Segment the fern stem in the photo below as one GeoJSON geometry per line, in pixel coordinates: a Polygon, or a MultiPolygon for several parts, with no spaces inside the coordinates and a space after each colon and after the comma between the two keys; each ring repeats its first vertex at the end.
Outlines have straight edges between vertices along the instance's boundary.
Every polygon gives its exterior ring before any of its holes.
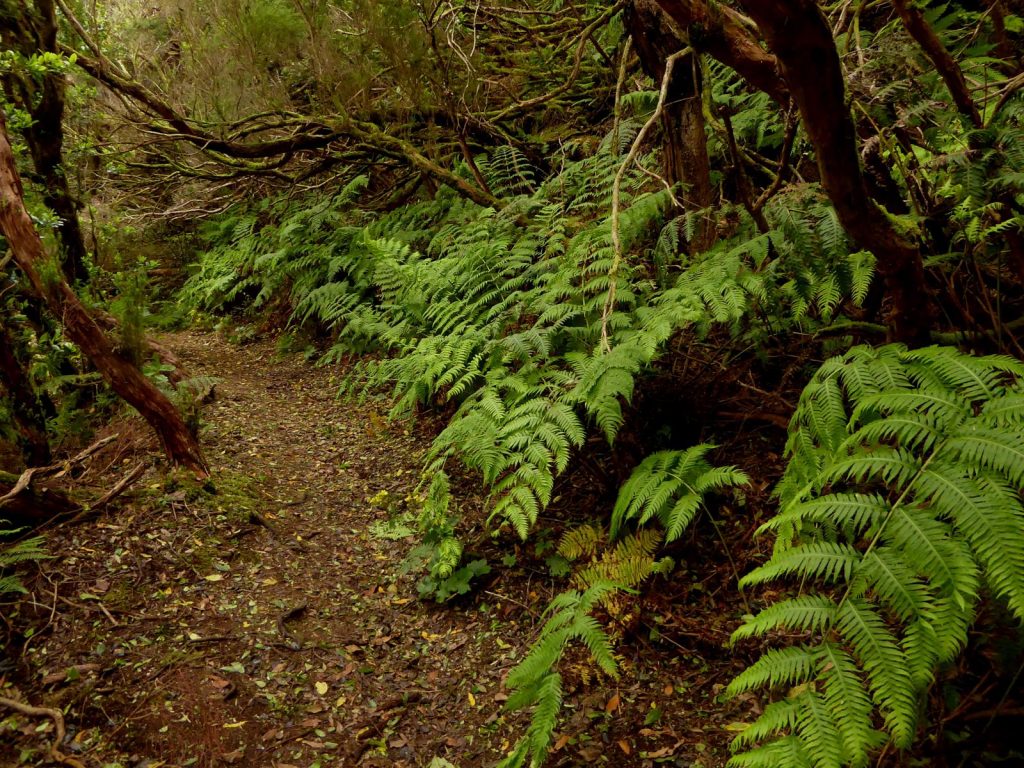
{"type": "MultiPolygon", "coordinates": [[[[861,557],[861,562],[870,555],[880,540],[886,528],[896,511],[910,492],[916,482],[925,471],[931,462],[939,453],[949,440],[943,440],[932,452],[910,480],[906,484],[900,495],[892,505],[878,529],[861,557]]],[[[852,577],[847,584],[845,592],[837,603],[836,617],[839,615],[839,611],[851,595],[853,584],[852,577]]],[[[831,621],[823,630],[823,634],[831,628],[831,621]]]]}
{"type": "MultiPolygon", "coordinates": [[[[707,515],[722,545],[730,564],[735,578],[738,585],[741,579],[736,562],[732,555],[731,550],[714,516],[708,510],[707,515]]],[[[753,612],[747,599],[743,588],[737,585],[737,590],[745,611],[748,615],[753,612]]]]}

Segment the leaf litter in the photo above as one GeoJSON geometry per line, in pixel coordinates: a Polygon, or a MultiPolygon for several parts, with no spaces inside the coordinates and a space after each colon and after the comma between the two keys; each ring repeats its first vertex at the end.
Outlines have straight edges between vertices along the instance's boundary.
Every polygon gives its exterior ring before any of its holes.
{"type": "MultiPolygon", "coordinates": [[[[420,460],[432,437],[429,417],[415,429],[385,420],[386,403],[336,400],[337,374],[294,358],[278,359],[269,341],[234,347],[216,335],[185,331],[166,340],[196,374],[217,376],[216,398],[204,411],[203,443],[215,472],[204,488],[183,475],[151,469],[133,492],[95,521],[51,533],[49,560],[9,618],[21,654],[16,671],[0,673],[0,695],[43,701],[66,712],[65,753],[104,768],[241,765],[270,767],[491,765],[501,758],[525,728],[525,717],[504,712],[504,678],[535,636],[540,609],[563,585],[526,546],[482,538],[479,549],[496,568],[485,586],[443,607],[416,599],[415,577],[400,568],[413,542],[412,515],[382,512],[381,500],[409,498],[419,482],[420,460]]],[[[583,659],[567,668],[566,715],[548,763],[554,767],[584,764],[718,766],[725,764],[730,725],[757,702],[726,706],[714,702],[723,684],[742,664],[721,647],[734,606],[722,607],[701,579],[719,577],[714,568],[644,599],[656,626],[628,638],[621,683],[596,678],[583,659]]],[[[46,754],[35,723],[13,715],[0,721],[0,764],[42,765],[46,754]]],[[[466,506],[483,507],[471,477],[459,488],[466,506]]],[[[139,439],[136,452],[157,449],[139,439]]]]}

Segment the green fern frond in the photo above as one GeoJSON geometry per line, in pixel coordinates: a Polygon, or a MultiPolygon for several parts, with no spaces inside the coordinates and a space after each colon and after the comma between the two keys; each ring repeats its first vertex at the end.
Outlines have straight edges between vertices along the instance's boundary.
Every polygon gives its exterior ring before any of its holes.
{"type": "Polygon", "coordinates": [[[735,467],[715,468],[704,457],[714,446],[702,444],[683,451],[663,451],[650,455],[636,468],[620,491],[611,519],[611,536],[616,537],[627,522],[634,521],[640,526],[657,517],[666,532],[666,540],[671,541],[679,537],[693,519],[701,507],[707,493],[746,484],[749,478],[735,467]]]}
{"type": "Polygon", "coordinates": [[[779,628],[811,636],[810,645],[770,651],[733,682],[730,692],[806,684],[798,715],[773,709],[770,720],[735,742],[736,750],[767,742],[732,759],[735,765],[757,764],[775,749],[790,751],[796,742],[813,765],[866,766],[870,753],[888,742],[901,749],[911,746],[917,733],[924,698],[940,664],[951,662],[963,648],[983,590],[1002,598],[1018,621],[1024,617],[1024,509],[1019,489],[1024,481],[1024,440],[1019,436],[1021,363],[1000,356],[972,357],[946,347],[914,350],[894,345],[876,349],[857,347],[823,365],[805,392],[792,422],[787,449],[791,461],[779,491],[783,508],[763,529],[780,534],[772,559],[740,580],[743,586],[796,578],[812,592],[771,605],[735,632],[734,639],[765,635],[779,628]],[[841,395],[824,411],[822,393],[836,391],[841,395]],[[875,731],[876,712],[885,729],[875,731]],[[812,671],[808,656],[819,659],[812,671]]]}

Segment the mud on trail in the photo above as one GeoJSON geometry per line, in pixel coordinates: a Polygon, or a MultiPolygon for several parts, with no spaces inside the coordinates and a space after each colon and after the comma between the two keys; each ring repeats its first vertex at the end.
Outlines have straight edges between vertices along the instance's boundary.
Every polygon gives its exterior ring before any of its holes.
{"type": "MultiPolygon", "coordinates": [[[[156,767],[161,766],[424,766],[440,756],[463,768],[495,764],[525,730],[525,718],[504,713],[503,678],[525,652],[549,597],[566,586],[550,577],[531,546],[501,540],[486,553],[496,567],[492,580],[454,606],[416,600],[415,577],[400,568],[415,540],[382,536],[380,523],[415,508],[414,494],[430,435],[385,420],[386,403],[337,400],[338,372],[276,355],[272,341],[233,346],[217,335],[188,332],[165,338],[193,375],[216,377],[215,396],[202,410],[202,439],[214,475],[206,487],[185,476],[153,467],[121,502],[94,521],[49,531],[48,550],[55,556],[28,579],[30,594],[6,614],[7,632],[20,654],[0,675],[0,694],[64,710],[69,731],[62,751],[88,766],[156,767]]],[[[702,574],[682,569],[650,596],[623,652],[621,680],[600,679],[582,655],[567,664],[567,710],[549,765],[724,765],[730,726],[753,703],[716,704],[714,698],[741,664],[722,648],[738,608],[719,604],[725,593],[714,582],[732,575],[704,558],[702,574]]],[[[53,723],[0,710],[0,765],[44,765],[53,723]]],[[[120,440],[93,465],[113,478],[156,447],[132,419],[120,440]]]]}

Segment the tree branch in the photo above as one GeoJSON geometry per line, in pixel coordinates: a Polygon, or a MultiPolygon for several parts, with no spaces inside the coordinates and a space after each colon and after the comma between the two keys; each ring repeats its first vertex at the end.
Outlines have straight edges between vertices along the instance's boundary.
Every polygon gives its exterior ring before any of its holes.
{"type": "Polygon", "coordinates": [[[927,344],[935,307],[926,290],[923,262],[919,246],[896,229],[896,225],[881,208],[870,199],[859,161],[857,133],[845,99],[845,79],[830,27],[815,0],[744,0],[744,5],[758,24],[770,48],[778,58],[790,92],[800,112],[806,132],[815,149],[822,184],[847,232],[859,246],[874,253],[891,305],[888,321],[892,338],[910,344],[927,344]]]}

